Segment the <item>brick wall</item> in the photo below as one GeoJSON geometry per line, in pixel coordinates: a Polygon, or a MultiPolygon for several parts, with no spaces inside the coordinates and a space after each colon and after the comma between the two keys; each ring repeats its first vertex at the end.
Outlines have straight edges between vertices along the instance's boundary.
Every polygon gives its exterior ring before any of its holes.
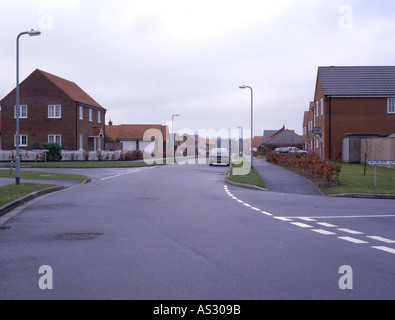
{"type": "MultiPolygon", "coordinates": [[[[101,123],[98,123],[98,109],[93,109],[93,121],[89,121],[89,106],[84,106],[84,120],[79,120],[78,114],[79,110],[77,103],[39,72],[34,72],[24,81],[20,84],[20,105],[27,105],[28,111],[28,119],[20,119],[20,134],[28,136],[28,147],[21,147],[21,150],[32,149],[33,143],[44,143],[48,142],[48,135],[61,135],[61,143],[66,149],[73,150],[79,149],[79,136],[83,134],[84,140],[84,149],[90,150],[92,140],[89,139],[90,129],[95,126],[101,126],[104,134],[105,126],[105,111],[101,109],[101,123]],[[48,105],[61,105],[61,119],[50,119],[48,116],[48,105]]],[[[14,142],[14,138],[16,131],[16,120],[14,116],[14,107],[16,103],[16,91],[15,89],[1,101],[2,111],[2,150],[11,150],[15,149],[14,142]]],[[[104,150],[104,139],[102,139],[102,147],[104,150]]]]}

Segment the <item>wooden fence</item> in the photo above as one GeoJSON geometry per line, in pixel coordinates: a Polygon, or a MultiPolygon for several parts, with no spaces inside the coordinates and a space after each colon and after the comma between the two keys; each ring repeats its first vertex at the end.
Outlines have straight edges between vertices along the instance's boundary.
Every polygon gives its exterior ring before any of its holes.
{"type": "MultiPolygon", "coordinates": [[[[395,138],[368,138],[366,139],[361,139],[361,162],[364,163],[374,160],[395,160],[395,138]]],[[[395,166],[384,166],[390,168],[395,169],[395,166]]]]}

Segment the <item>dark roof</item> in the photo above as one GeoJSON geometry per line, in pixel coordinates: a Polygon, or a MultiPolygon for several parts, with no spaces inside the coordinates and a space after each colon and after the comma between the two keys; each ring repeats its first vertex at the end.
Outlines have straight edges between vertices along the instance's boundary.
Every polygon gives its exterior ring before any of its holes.
{"type": "Polygon", "coordinates": [[[395,66],[380,66],[372,67],[367,66],[363,67],[319,67],[318,72],[321,80],[323,91],[325,96],[395,96],[395,66]]]}

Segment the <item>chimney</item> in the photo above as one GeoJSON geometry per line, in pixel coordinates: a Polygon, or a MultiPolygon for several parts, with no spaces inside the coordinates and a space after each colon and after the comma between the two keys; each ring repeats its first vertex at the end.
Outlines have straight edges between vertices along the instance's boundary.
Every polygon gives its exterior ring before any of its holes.
{"type": "Polygon", "coordinates": [[[113,124],[112,120],[110,118],[109,125],[110,126],[114,125],[113,124]]]}

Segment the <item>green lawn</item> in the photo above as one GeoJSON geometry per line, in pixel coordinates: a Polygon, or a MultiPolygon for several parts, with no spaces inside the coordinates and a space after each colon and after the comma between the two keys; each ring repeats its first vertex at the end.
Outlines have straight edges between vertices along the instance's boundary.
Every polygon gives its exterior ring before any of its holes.
{"type": "Polygon", "coordinates": [[[98,162],[58,162],[36,163],[22,163],[21,165],[22,167],[31,168],[113,168],[132,167],[136,167],[147,166],[146,162],[102,162],[96,161],[98,162]]]}
{"type": "Polygon", "coordinates": [[[381,167],[377,167],[377,189],[374,185],[374,167],[367,166],[366,176],[364,176],[364,165],[360,164],[348,164],[342,163],[342,172],[340,175],[339,180],[344,186],[321,190],[328,195],[334,194],[353,193],[378,194],[395,194],[395,170],[381,167]]]}
{"type": "Polygon", "coordinates": [[[19,199],[30,194],[34,192],[40,191],[54,186],[50,185],[32,184],[22,184],[18,186],[17,185],[13,185],[4,187],[0,187],[0,207],[19,199]]]}
{"type": "Polygon", "coordinates": [[[260,175],[253,169],[248,173],[245,175],[234,175],[234,168],[241,168],[243,164],[240,164],[236,165],[232,165],[232,168],[228,179],[233,182],[249,185],[255,186],[266,189],[267,188],[266,184],[260,175]]]}
{"type": "MultiPolygon", "coordinates": [[[[23,171],[22,169],[21,174],[21,179],[28,180],[86,180],[87,178],[86,176],[66,174],[54,173],[37,172],[23,171]]],[[[10,176],[10,171],[11,170],[8,169],[4,170],[0,170],[0,178],[6,178],[15,179],[15,170],[12,170],[12,174],[10,176]]]]}

